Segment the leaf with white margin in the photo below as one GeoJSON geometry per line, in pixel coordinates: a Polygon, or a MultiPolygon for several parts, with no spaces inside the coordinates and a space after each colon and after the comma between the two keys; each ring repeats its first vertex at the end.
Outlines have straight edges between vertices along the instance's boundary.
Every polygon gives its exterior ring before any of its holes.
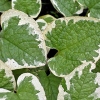
{"type": "Polygon", "coordinates": [[[41,19],[45,20],[48,24],[55,20],[56,18],[51,15],[47,14],[47,15],[40,16],[39,19],[41,19]]]}
{"type": "Polygon", "coordinates": [[[56,49],[58,50],[57,54],[53,57],[48,60],[48,64],[50,69],[53,73],[54,74],[60,76],[66,75],[70,73],[77,67],[82,64],[84,60],[88,61],[92,61],[94,60],[93,57],[97,57],[98,55],[98,53],[94,50],[98,50],[99,49],[100,39],[100,21],[98,19],[85,17],[66,17],[68,18],[63,18],[56,20],[50,25],[47,28],[44,32],[46,40],[46,45],[51,48],[56,49]]]}
{"type": "Polygon", "coordinates": [[[77,69],[77,70],[70,74],[65,77],[66,83],[65,83],[67,87],[66,90],[61,84],[59,87],[59,92],[58,99],[56,100],[61,100],[60,98],[64,98],[62,100],[95,100],[100,99],[100,73],[94,73],[90,71],[93,69],[94,69],[95,64],[91,63],[87,63],[87,65],[85,66],[79,66],[77,69]],[[62,90],[63,92],[61,93],[60,91],[62,90]]]}
{"type": "Polygon", "coordinates": [[[39,26],[39,27],[41,30],[41,31],[45,30],[47,26],[47,22],[45,20],[41,19],[37,19],[36,21],[39,26]]]}
{"type": "Polygon", "coordinates": [[[81,13],[83,12],[83,8],[80,8],[80,7],[76,0],[51,0],[51,2],[55,9],[61,13],[62,15],[68,17],[66,16],[71,16],[75,14],[76,13],[80,14],[81,13]]]}
{"type": "Polygon", "coordinates": [[[12,8],[14,9],[18,9],[16,10],[22,11],[27,14],[33,18],[36,18],[39,14],[41,10],[42,4],[41,5],[41,0],[12,0],[12,8]]]}
{"type": "Polygon", "coordinates": [[[0,96],[8,98],[6,99],[9,100],[13,100],[12,97],[13,98],[17,98],[15,99],[14,100],[22,100],[23,99],[24,100],[28,100],[30,98],[32,100],[46,100],[45,94],[43,89],[40,83],[39,82],[39,81],[36,76],[33,75],[29,73],[25,73],[21,75],[20,75],[17,81],[18,86],[17,93],[15,94],[11,92],[7,94],[6,92],[6,94],[2,93],[4,94],[0,93],[0,96]]]}
{"type": "Polygon", "coordinates": [[[0,100],[2,100],[5,96],[6,99],[3,100],[30,100],[28,99],[33,100],[46,100],[46,98],[44,90],[42,86],[37,77],[32,74],[28,73],[24,73],[20,75],[17,81],[18,89],[17,88],[16,93],[10,92],[12,91],[6,91],[8,90],[4,91],[2,88],[0,91],[0,100]]]}
{"type": "Polygon", "coordinates": [[[11,1],[7,0],[0,0],[0,12],[6,11],[7,10],[11,8],[11,1]]]}
{"type": "Polygon", "coordinates": [[[61,81],[61,78],[57,77],[51,73],[47,76],[45,72],[46,71],[39,71],[38,74],[39,79],[45,91],[45,92],[47,99],[48,100],[57,100],[58,90],[59,85],[61,81]]]}
{"type": "Polygon", "coordinates": [[[0,88],[8,89],[9,90],[14,91],[15,88],[16,90],[16,83],[12,72],[10,68],[0,60],[0,88]]]}
{"type": "Polygon", "coordinates": [[[88,15],[90,17],[100,18],[100,0],[77,0],[81,6],[85,7],[83,8],[88,8],[89,11],[87,12],[89,12],[88,15]]]}
{"type": "Polygon", "coordinates": [[[1,19],[2,30],[0,34],[0,59],[2,59],[12,70],[24,68],[34,68],[42,66],[44,66],[46,62],[46,57],[47,53],[46,52],[46,48],[43,35],[38,27],[37,23],[33,19],[29,17],[24,13],[20,11],[11,9],[7,11],[2,14],[1,19]]]}

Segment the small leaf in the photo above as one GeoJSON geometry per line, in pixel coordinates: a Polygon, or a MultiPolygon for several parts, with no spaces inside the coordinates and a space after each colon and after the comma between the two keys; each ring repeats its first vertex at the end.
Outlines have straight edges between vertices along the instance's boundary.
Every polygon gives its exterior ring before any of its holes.
{"type": "MultiPolygon", "coordinates": [[[[68,86],[66,89],[64,97],[65,98],[67,98],[63,100],[95,100],[100,99],[100,91],[99,93],[100,87],[99,85],[100,81],[99,83],[100,79],[100,73],[96,74],[98,73],[92,73],[91,71],[91,67],[93,67],[89,65],[83,68],[85,69],[77,71],[76,71],[74,75],[73,75],[71,79],[70,77],[70,89],[68,86]]],[[[68,81],[66,77],[66,81],[68,84],[68,81]]],[[[70,76],[65,76],[68,77],[70,76]]],[[[64,86],[63,88],[65,88],[64,86]]]]}
{"type": "Polygon", "coordinates": [[[64,16],[71,16],[75,14],[78,10],[80,10],[79,4],[74,0],[51,0],[51,2],[56,10],[57,10],[64,16]]]}
{"type": "Polygon", "coordinates": [[[39,14],[41,10],[41,4],[42,6],[41,1],[42,0],[12,0],[12,8],[19,10],[24,12],[33,18],[36,18],[39,14]]]}
{"type": "Polygon", "coordinates": [[[41,30],[41,31],[45,30],[47,26],[47,22],[45,20],[41,19],[37,19],[36,21],[39,26],[39,27],[41,30]]]}
{"type": "Polygon", "coordinates": [[[0,100],[2,100],[5,96],[6,100],[30,100],[28,99],[33,100],[46,100],[45,93],[42,86],[41,85],[39,81],[36,76],[33,75],[29,73],[25,73],[21,75],[20,75],[17,81],[18,87],[17,92],[16,90],[17,93],[10,92],[6,90],[5,91],[2,89],[1,88],[0,95],[0,100]]]}
{"type": "Polygon", "coordinates": [[[91,17],[100,18],[100,0],[78,0],[79,3],[86,8],[86,6],[89,10],[89,12],[88,16],[90,17],[91,15],[91,17]]]}
{"type": "Polygon", "coordinates": [[[77,67],[83,63],[82,61],[86,60],[87,61],[94,61],[93,57],[97,57],[98,55],[98,53],[94,51],[100,48],[98,46],[100,42],[100,23],[95,21],[100,21],[95,19],[89,18],[91,19],[84,17],[70,17],[72,18],[60,19],[55,21],[50,25],[49,25],[44,34],[46,35],[46,45],[51,48],[58,50],[57,54],[55,56],[48,60],[48,64],[50,69],[54,74],[59,76],[60,75],[66,75],[70,73],[77,67]],[[74,20],[71,20],[72,19],[74,20]]]}
{"type": "Polygon", "coordinates": [[[52,74],[51,73],[48,77],[45,73],[45,71],[40,71],[39,73],[38,71],[38,76],[41,83],[45,91],[46,96],[47,98],[47,100],[57,100],[58,91],[58,87],[60,83],[61,79],[62,78],[57,77],[52,74]]]}
{"type": "Polygon", "coordinates": [[[38,27],[37,23],[31,18],[27,16],[27,15],[20,11],[14,10],[10,10],[6,12],[1,16],[1,18],[2,30],[0,36],[0,46],[1,44],[0,51],[0,59],[2,59],[12,70],[21,68],[25,68],[30,67],[30,68],[39,67],[45,65],[46,57],[46,47],[44,41],[43,36],[41,32],[38,27]]]}
{"type": "Polygon", "coordinates": [[[47,15],[49,14],[42,16],[39,17],[39,19],[41,19],[45,20],[48,24],[55,20],[57,18],[55,18],[51,15],[47,15]]]}
{"type": "Polygon", "coordinates": [[[16,90],[16,84],[13,73],[12,72],[10,68],[0,60],[0,88],[8,89],[9,90],[14,91],[15,88],[16,90]]]}
{"type": "Polygon", "coordinates": [[[0,0],[0,12],[5,11],[11,8],[11,1],[7,0],[0,0]]]}

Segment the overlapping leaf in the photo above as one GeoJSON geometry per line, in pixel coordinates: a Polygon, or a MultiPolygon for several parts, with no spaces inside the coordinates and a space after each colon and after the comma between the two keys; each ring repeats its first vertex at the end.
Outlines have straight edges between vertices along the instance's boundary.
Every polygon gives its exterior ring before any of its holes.
{"type": "MultiPolygon", "coordinates": [[[[64,85],[64,87],[62,86],[63,87],[65,92],[64,96],[64,100],[99,100],[100,98],[100,93],[99,91],[100,89],[99,83],[100,79],[99,81],[100,77],[100,73],[96,74],[97,73],[93,73],[92,74],[90,65],[86,66],[82,71],[81,73],[81,70],[76,72],[70,80],[69,85],[67,84],[69,83],[64,83],[68,85],[66,89],[64,85]],[[82,74],[79,74],[80,73],[82,74]]],[[[67,82],[68,82],[67,79],[68,78],[65,78],[67,82]]]]}
{"type": "Polygon", "coordinates": [[[83,6],[85,7],[83,8],[88,8],[89,10],[89,15],[87,16],[95,17],[96,18],[100,18],[100,0],[78,0],[79,3],[83,6]]]}
{"type": "Polygon", "coordinates": [[[25,73],[21,75],[20,75],[17,81],[18,86],[18,90],[17,88],[16,93],[6,90],[0,89],[0,100],[30,100],[28,99],[33,100],[46,100],[45,93],[39,81],[36,76],[33,75],[29,73],[25,73]]]}
{"type": "Polygon", "coordinates": [[[12,0],[12,8],[22,11],[26,13],[33,18],[36,18],[39,14],[41,10],[41,4],[42,6],[41,1],[42,0],[12,0]]]}
{"type": "Polygon", "coordinates": [[[10,67],[12,68],[10,69],[15,69],[22,68],[22,67],[18,65],[25,65],[24,68],[28,67],[28,66],[32,67],[37,66],[37,67],[42,66],[45,64],[46,56],[46,49],[45,44],[43,40],[43,37],[41,32],[38,28],[38,26],[35,21],[31,18],[30,18],[25,14],[22,12],[15,10],[10,10],[6,12],[1,16],[2,22],[2,30],[0,34],[0,59],[2,59],[10,67]]]}
{"type": "Polygon", "coordinates": [[[7,10],[11,8],[11,1],[7,0],[0,0],[0,12],[6,11],[7,10]]]}
{"type": "Polygon", "coordinates": [[[67,16],[71,16],[75,14],[78,10],[80,10],[79,4],[74,0],[51,0],[52,3],[56,10],[58,10],[62,15],[67,16]]]}
{"type": "Polygon", "coordinates": [[[58,91],[58,87],[60,83],[61,79],[62,78],[57,77],[52,74],[51,74],[48,76],[46,75],[44,71],[40,71],[39,73],[38,71],[38,76],[41,83],[45,91],[45,92],[47,99],[48,100],[57,100],[58,91]]]}
{"type": "MultiPolygon", "coordinates": [[[[93,20],[88,20],[88,18],[76,17],[74,18],[70,18],[73,19],[74,19],[78,22],[73,22],[73,20],[69,20],[69,18],[56,20],[56,21],[49,26],[45,32],[46,36],[46,45],[51,48],[57,49],[58,51],[58,52],[53,58],[49,59],[48,64],[52,72],[57,75],[64,75],[68,74],[73,71],[76,67],[82,64],[82,61],[86,60],[87,61],[93,61],[93,57],[99,56],[97,55],[99,54],[94,51],[99,48],[98,46],[100,43],[100,31],[99,26],[100,28],[100,22],[96,22],[92,21],[93,20]]],[[[96,19],[94,20],[96,21],[96,19]]]]}

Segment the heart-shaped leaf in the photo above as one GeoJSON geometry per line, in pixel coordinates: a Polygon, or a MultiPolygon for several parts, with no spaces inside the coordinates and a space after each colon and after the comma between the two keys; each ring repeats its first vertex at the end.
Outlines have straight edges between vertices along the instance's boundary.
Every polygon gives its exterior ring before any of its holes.
{"type": "Polygon", "coordinates": [[[2,30],[0,34],[0,59],[2,59],[12,70],[21,68],[25,68],[29,67],[32,68],[41,66],[45,65],[46,57],[46,48],[42,33],[41,32],[38,27],[37,23],[31,18],[29,17],[24,13],[20,11],[14,10],[10,10],[6,12],[1,16],[1,20],[2,30]]]}
{"type": "Polygon", "coordinates": [[[91,19],[84,17],[69,17],[71,18],[66,18],[57,20],[53,22],[50,26],[48,26],[47,30],[43,32],[46,34],[46,45],[51,48],[56,49],[58,50],[57,54],[52,58],[48,60],[48,64],[50,69],[54,74],[59,75],[66,75],[70,73],[77,67],[82,64],[84,60],[88,61],[92,61],[94,60],[93,57],[97,57],[98,55],[98,54],[95,50],[99,49],[100,39],[100,22],[97,21],[100,21],[95,19],[89,18],[91,19]]]}

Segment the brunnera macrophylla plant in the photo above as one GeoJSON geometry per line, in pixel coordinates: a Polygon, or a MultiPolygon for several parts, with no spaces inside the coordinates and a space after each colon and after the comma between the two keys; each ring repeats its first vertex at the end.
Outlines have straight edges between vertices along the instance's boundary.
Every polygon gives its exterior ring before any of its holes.
{"type": "MultiPolygon", "coordinates": [[[[100,22],[99,18],[100,18],[99,6],[98,6],[100,2],[98,0],[94,1],[87,0],[68,0],[64,1],[51,0],[53,5],[59,12],[66,17],[61,18],[57,19],[50,15],[46,15],[39,17],[36,21],[32,18],[36,18],[40,12],[41,8],[41,0],[33,0],[35,3],[32,2],[32,0],[26,0],[25,2],[22,0],[12,0],[8,2],[12,5],[7,8],[5,7],[3,14],[1,16],[1,25],[2,29],[0,33],[0,100],[58,100],[100,100],[100,73],[98,69],[100,68],[100,22]],[[87,17],[72,16],[72,15],[81,13],[85,8],[88,8],[90,12],[88,12],[87,17]],[[52,58],[48,59],[47,55],[50,49],[56,49],[58,52],[52,58]],[[24,6],[31,4],[29,8],[24,6]],[[32,10],[31,6],[37,9],[32,10]],[[72,6],[67,6],[67,4],[71,4],[72,6]],[[47,71],[50,71],[48,75],[47,76],[47,71]],[[92,6],[95,2],[96,5],[92,6]],[[67,18],[66,16],[71,16],[67,18]],[[7,9],[11,8],[10,10],[7,9]]],[[[9,5],[7,0],[5,0],[5,4],[9,5]]],[[[0,1],[1,4],[4,1],[0,1]]],[[[1,8],[3,9],[3,5],[2,7],[1,8]]]]}

